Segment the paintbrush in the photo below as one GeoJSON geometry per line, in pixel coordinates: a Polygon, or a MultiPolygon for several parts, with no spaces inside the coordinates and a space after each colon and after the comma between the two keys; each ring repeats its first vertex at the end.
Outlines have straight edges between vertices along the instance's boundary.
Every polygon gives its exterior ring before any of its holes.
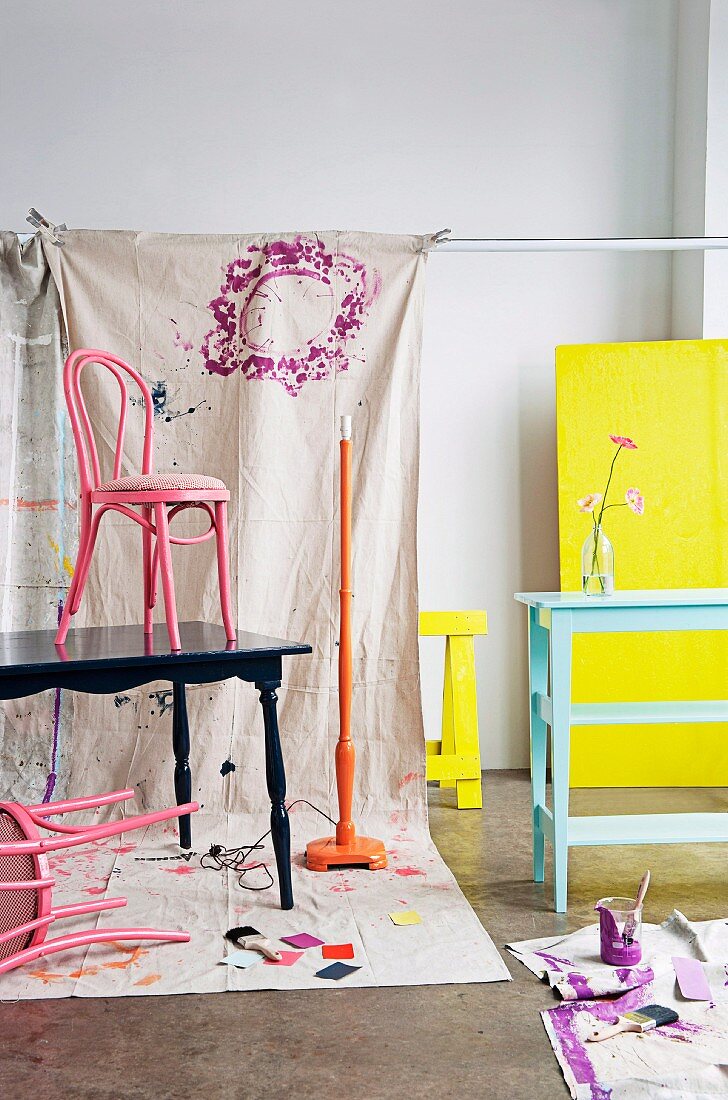
{"type": "MultiPolygon", "coordinates": [[[[649,868],[645,873],[640,883],[637,894],[634,907],[635,911],[639,911],[643,903],[650,881],[650,873],[649,868]]],[[[625,923],[622,934],[623,942],[627,945],[632,944],[636,925],[636,919],[634,915],[629,917],[625,923]]]]}
{"type": "Polygon", "coordinates": [[[618,1017],[617,1022],[604,1028],[597,1028],[587,1035],[587,1040],[596,1042],[604,1040],[618,1034],[630,1032],[643,1033],[656,1027],[676,1022],[680,1018],[674,1010],[657,1005],[649,1005],[618,1017]]]}
{"type": "Polygon", "coordinates": [[[240,945],[243,949],[257,951],[269,959],[280,962],[282,958],[281,953],[273,947],[271,941],[250,925],[229,929],[225,934],[225,938],[234,943],[240,945]]]}

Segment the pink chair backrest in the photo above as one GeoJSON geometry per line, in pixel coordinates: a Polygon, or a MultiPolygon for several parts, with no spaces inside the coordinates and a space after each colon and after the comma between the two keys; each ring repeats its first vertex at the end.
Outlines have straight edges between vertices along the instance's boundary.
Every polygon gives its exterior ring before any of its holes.
{"type": "Polygon", "coordinates": [[[148,385],[136,371],[122,360],[107,352],[91,349],[79,349],[68,355],[64,370],[64,391],[78,456],[81,496],[85,495],[102,483],[98,452],[91,423],[81,390],[80,381],[82,372],[89,363],[98,364],[108,369],[117,380],[120,390],[120,409],[114,457],[113,480],[121,477],[121,470],[128,400],[127,385],[123,371],[136,383],[141,392],[144,408],[144,436],[141,474],[152,473],[153,453],[153,401],[148,385]]]}

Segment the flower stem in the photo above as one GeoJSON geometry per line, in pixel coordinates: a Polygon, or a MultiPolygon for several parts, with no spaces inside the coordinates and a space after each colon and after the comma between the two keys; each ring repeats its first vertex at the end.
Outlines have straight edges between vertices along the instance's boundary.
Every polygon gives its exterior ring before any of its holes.
{"type": "MultiPolygon", "coordinates": [[[[622,449],[622,445],[620,443],[613,457],[598,519],[594,518],[594,530],[593,534],[594,540],[593,556],[590,576],[594,577],[597,567],[598,540],[601,529],[602,518],[605,510],[609,507],[617,507],[618,505],[607,506],[607,498],[617,457],[622,449]]],[[[604,591],[604,578],[599,574],[600,585],[603,593],[604,591]]]]}
{"type": "Polygon", "coordinates": [[[602,505],[599,516],[597,526],[600,526],[603,514],[606,507],[607,498],[613,474],[614,467],[618,456],[623,446],[620,444],[617,449],[613,458],[610,468],[609,476],[602,501],[602,505]]]}

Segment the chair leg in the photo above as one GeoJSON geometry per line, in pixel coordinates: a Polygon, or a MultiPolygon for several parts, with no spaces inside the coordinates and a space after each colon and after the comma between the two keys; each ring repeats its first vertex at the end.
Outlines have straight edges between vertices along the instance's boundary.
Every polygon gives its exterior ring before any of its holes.
{"type": "Polygon", "coordinates": [[[218,501],[215,505],[215,517],[217,556],[219,586],[222,616],[227,639],[235,642],[237,635],[233,619],[230,586],[227,511],[227,501],[218,501]]]}
{"type": "Polygon", "coordinates": [[[88,577],[98,529],[98,522],[94,522],[91,526],[88,537],[85,544],[83,559],[77,562],[78,582],[70,608],[70,615],[75,615],[79,609],[88,577]]]}
{"type": "Polygon", "coordinates": [[[150,591],[150,608],[152,609],[156,606],[157,598],[158,573],[159,555],[158,542],[155,542],[151,558],[150,591]]]}
{"type": "Polygon", "coordinates": [[[155,522],[157,534],[157,543],[159,554],[159,564],[162,576],[162,583],[168,632],[171,650],[181,650],[175,598],[175,594],[168,521],[166,505],[163,501],[154,504],[155,522]]]}
{"type": "MultiPolygon", "coordinates": [[[[145,527],[142,527],[143,561],[144,620],[144,633],[149,634],[153,633],[152,602],[152,532],[145,527]]],[[[152,508],[147,505],[143,505],[141,510],[143,519],[151,523],[152,508]]]]}
{"type": "Polygon", "coordinates": [[[98,526],[93,523],[90,510],[82,517],[79,547],[73,578],[67,594],[55,640],[55,645],[61,645],[65,643],[72,616],[77,613],[81,600],[87,579],[98,526]]]}

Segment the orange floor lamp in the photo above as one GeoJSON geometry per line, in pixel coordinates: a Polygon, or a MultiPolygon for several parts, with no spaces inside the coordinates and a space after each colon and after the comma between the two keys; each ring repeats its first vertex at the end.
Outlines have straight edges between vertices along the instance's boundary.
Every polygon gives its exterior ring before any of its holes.
{"type": "Polygon", "coordinates": [[[351,416],[342,416],[340,449],[341,535],[340,639],[338,672],[340,726],[335,758],[339,813],[335,836],[324,837],[308,843],[306,853],[307,867],[312,870],[323,871],[342,866],[365,866],[372,870],[386,868],[387,860],[384,842],[370,837],[357,836],[355,826],[351,818],[355,764],[355,751],[351,736],[352,675],[351,606],[352,467],[351,416]]]}

